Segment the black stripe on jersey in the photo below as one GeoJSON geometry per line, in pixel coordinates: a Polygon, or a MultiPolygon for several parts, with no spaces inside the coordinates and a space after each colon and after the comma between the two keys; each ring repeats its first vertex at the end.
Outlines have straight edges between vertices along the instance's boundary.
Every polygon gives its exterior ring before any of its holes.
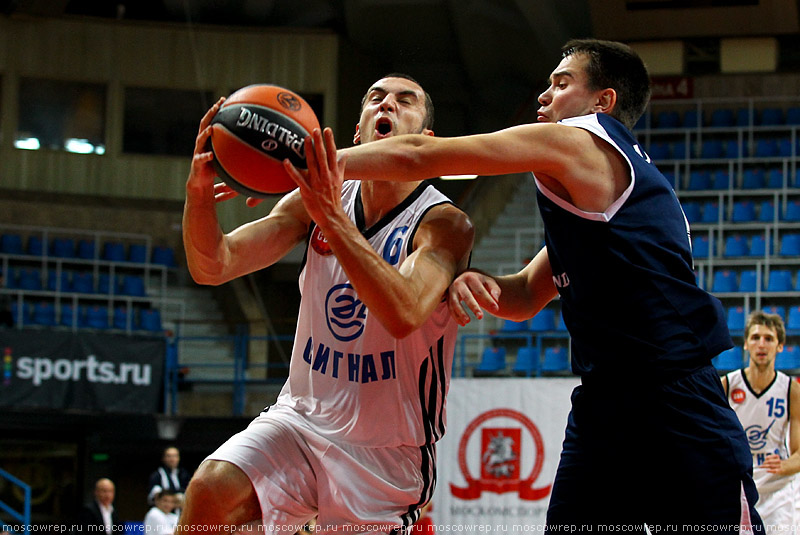
{"type": "Polygon", "coordinates": [[[439,382],[440,402],[438,409],[437,440],[442,438],[445,432],[444,411],[446,392],[446,375],[444,353],[444,336],[441,336],[437,342],[437,374],[439,382]]]}
{"type": "Polygon", "coordinates": [[[377,222],[368,229],[366,227],[363,204],[361,193],[362,186],[359,182],[354,202],[354,217],[356,226],[365,238],[369,239],[401,213],[407,209],[424,191],[427,187],[433,187],[427,182],[422,182],[402,201],[388,212],[377,222]]]}
{"type": "Polygon", "coordinates": [[[306,239],[304,253],[303,257],[298,269],[298,276],[301,274],[306,264],[308,256],[308,249],[314,229],[316,228],[316,224],[312,221],[311,222],[308,229],[306,239]]]}
{"type": "Polygon", "coordinates": [[[428,212],[433,208],[439,206],[443,204],[449,204],[455,206],[453,202],[449,200],[444,200],[437,203],[433,204],[429,206],[422,212],[417,220],[416,224],[414,228],[409,235],[409,238],[407,244],[407,255],[410,255],[413,251],[413,244],[415,235],[422,221],[428,212]]]}

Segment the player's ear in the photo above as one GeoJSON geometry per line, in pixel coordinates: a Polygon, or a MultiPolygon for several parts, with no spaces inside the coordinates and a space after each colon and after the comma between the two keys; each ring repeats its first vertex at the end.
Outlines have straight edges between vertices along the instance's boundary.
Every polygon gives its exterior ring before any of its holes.
{"type": "Polygon", "coordinates": [[[360,144],[360,127],[358,123],[356,125],[355,135],[354,133],[353,141],[354,145],[356,145],[360,144]]]}
{"type": "Polygon", "coordinates": [[[599,92],[596,103],[593,110],[596,113],[601,113],[610,114],[615,107],[617,99],[617,92],[612,88],[607,88],[599,92]]]}

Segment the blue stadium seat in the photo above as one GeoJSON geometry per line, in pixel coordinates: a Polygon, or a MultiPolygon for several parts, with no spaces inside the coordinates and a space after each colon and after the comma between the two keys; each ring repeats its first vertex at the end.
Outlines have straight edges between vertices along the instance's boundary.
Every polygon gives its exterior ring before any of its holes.
{"type": "Polygon", "coordinates": [[[94,293],[94,282],[92,273],[88,272],[74,272],[72,279],[72,288],[74,292],[83,293],[94,293]]]}
{"type": "Polygon", "coordinates": [[[774,222],[775,218],[775,209],[773,201],[769,200],[765,200],[760,203],[759,207],[757,221],[762,222],[769,223],[774,222]]]}
{"type": "Polygon", "coordinates": [[[22,255],[24,252],[21,235],[15,234],[2,234],[0,237],[0,252],[5,254],[22,255]]]}
{"type": "Polygon", "coordinates": [[[730,175],[727,170],[723,169],[717,169],[712,172],[712,189],[717,190],[726,190],[730,189],[731,185],[731,179],[730,175]]]}
{"type": "Polygon", "coordinates": [[[560,331],[565,332],[568,330],[565,324],[563,317],[563,312],[559,312],[556,316],[556,331],[560,331]]]}
{"type": "Polygon", "coordinates": [[[719,222],[722,216],[720,212],[720,204],[716,201],[705,201],[702,206],[702,213],[700,221],[702,223],[715,223],[719,222]]]}
{"type": "Polygon", "coordinates": [[[790,221],[795,222],[800,221],[800,201],[796,200],[789,200],[786,205],[783,219],[786,221],[790,221]]]}
{"type": "Polygon", "coordinates": [[[47,286],[48,291],[56,291],[67,292],[71,291],[71,272],[67,270],[61,270],[60,275],[56,269],[48,269],[47,286]]]}
{"type": "Polygon", "coordinates": [[[54,238],[51,243],[50,254],[55,257],[64,258],[74,258],[76,255],[75,243],[73,239],[69,238],[54,238]]]}
{"type": "Polygon", "coordinates": [[[760,115],[759,124],[762,126],[775,126],[784,124],[783,111],[779,108],[774,108],[765,108],[761,111],[760,115]]]}
{"type": "Polygon", "coordinates": [[[544,355],[544,360],[541,369],[543,373],[556,374],[564,373],[570,371],[570,367],[567,348],[559,346],[545,348],[544,355]]]}
{"type": "Polygon", "coordinates": [[[539,355],[536,347],[524,346],[518,349],[515,361],[512,367],[512,372],[516,375],[534,376],[538,373],[539,365],[539,355]]]}
{"type": "Polygon", "coordinates": [[[694,258],[709,258],[711,250],[710,245],[710,241],[707,235],[697,235],[692,237],[692,253],[694,258]]]}
{"type": "Polygon", "coordinates": [[[78,322],[75,322],[75,310],[72,304],[66,303],[62,303],[60,307],[59,324],[66,327],[78,327],[78,322]],[[73,322],[75,323],[73,326],[73,322]]]}
{"type": "Polygon", "coordinates": [[[682,160],[687,158],[693,158],[695,155],[694,144],[690,143],[687,145],[686,141],[675,141],[670,144],[671,149],[672,159],[677,160],[682,160]]]}
{"type": "Polygon", "coordinates": [[[689,177],[689,181],[687,185],[687,190],[693,191],[702,190],[710,190],[712,184],[710,171],[706,170],[691,170],[689,177]]]}
{"type": "Polygon", "coordinates": [[[782,236],[781,241],[780,256],[796,256],[800,255],[800,234],[794,233],[787,233],[782,236]]]}
{"type": "Polygon", "coordinates": [[[107,306],[101,305],[91,305],[86,310],[86,325],[91,328],[98,329],[108,329],[109,325],[108,310],[107,306]]]}
{"type": "Polygon", "coordinates": [[[743,270],[740,275],[740,280],[739,284],[738,291],[741,292],[753,293],[757,291],[758,287],[758,272],[755,270],[743,270]]]}
{"type": "Polygon", "coordinates": [[[712,111],[710,121],[710,126],[715,127],[730,127],[734,126],[734,111],[731,109],[720,108],[712,111]]]}
{"type": "Polygon", "coordinates": [[[785,345],[783,351],[776,354],[775,364],[775,368],[784,372],[800,370],[800,348],[796,345],[785,345]]]}
{"type": "Polygon", "coordinates": [[[733,270],[718,270],[714,272],[714,277],[711,291],[714,293],[737,292],[738,288],[738,284],[736,274],[733,270]]]}
{"type": "Polygon", "coordinates": [[[656,127],[661,129],[672,128],[676,128],[680,127],[680,117],[677,111],[663,111],[659,112],[656,116],[656,127]]]}
{"type": "MultiPolygon", "coordinates": [[[[751,238],[750,251],[750,256],[757,257],[762,257],[767,255],[766,239],[763,234],[756,234],[751,238]]],[[[769,253],[770,255],[774,254],[774,245],[773,241],[770,236],[770,241],[769,253]]]]}
{"type": "Polygon", "coordinates": [[[776,306],[769,306],[761,307],[763,311],[770,314],[775,314],[779,315],[785,324],[787,320],[786,311],[785,307],[781,306],[776,306]]]}
{"type": "Polygon", "coordinates": [[[749,168],[744,170],[742,178],[742,189],[750,190],[755,189],[763,189],[765,186],[765,177],[763,169],[757,168],[758,169],[749,168]]]}
{"type": "Polygon", "coordinates": [[[86,259],[90,260],[95,258],[96,254],[96,244],[94,240],[88,239],[83,239],[78,242],[77,253],[77,257],[81,259],[86,259]]]}
{"type": "Polygon", "coordinates": [[[735,126],[739,127],[743,127],[750,126],[756,124],[755,115],[754,110],[747,108],[740,108],[736,110],[735,126]]]}
{"type": "Polygon", "coordinates": [[[784,292],[793,290],[792,276],[791,271],[787,269],[777,269],[770,272],[768,281],[766,291],[771,292],[784,292]]]}
{"type": "Polygon", "coordinates": [[[702,217],[702,208],[700,203],[695,201],[687,201],[681,203],[685,215],[689,223],[697,223],[701,221],[702,217]]]}
{"type": "Polygon", "coordinates": [[[147,246],[144,244],[131,244],[128,249],[128,261],[136,263],[146,263],[148,257],[147,246]]]}
{"type": "Polygon", "coordinates": [[[530,330],[535,331],[551,331],[555,329],[555,311],[551,308],[544,308],[530,320],[530,330]]]}
{"type": "Polygon", "coordinates": [[[766,181],[766,187],[772,189],[781,189],[784,185],[784,174],[781,168],[771,168],[767,170],[766,181]]]}
{"type": "Polygon", "coordinates": [[[725,158],[732,158],[747,157],[748,155],[747,147],[746,142],[742,141],[741,144],[738,140],[726,140],[725,147],[725,158]]]}
{"type": "Polygon", "coordinates": [[[772,158],[778,156],[779,148],[777,139],[773,138],[762,138],[757,140],[754,155],[755,157],[764,158],[772,158]]]}
{"type": "MultiPolygon", "coordinates": [[[[160,310],[153,308],[142,309],[139,314],[139,328],[148,331],[155,332],[159,332],[163,330],[161,319],[160,310]]],[[[503,358],[505,358],[505,348],[498,348],[503,350],[503,358]]]]}
{"type": "Polygon", "coordinates": [[[48,326],[56,326],[56,310],[54,304],[48,301],[41,301],[34,304],[31,319],[31,323],[35,325],[48,326]]]}
{"type": "Polygon", "coordinates": [[[26,250],[27,254],[35,256],[43,256],[45,252],[45,246],[42,238],[36,235],[30,235],[28,239],[26,250]]]}
{"type": "Polygon", "coordinates": [[[749,256],[749,246],[746,237],[736,234],[728,235],[725,241],[725,246],[723,256],[728,257],[734,257],[749,256]]]}
{"type": "Polygon", "coordinates": [[[794,156],[793,151],[791,137],[782,137],[778,139],[778,157],[789,157],[794,156]]]}
{"type": "Polygon", "coordinates": [[[44,290],[43,289],[42,279],[40,270],[35,268],[22,268],[18,271],[16,287],[23,290],[36,291],[44,290]]]}
{"type": "Polygon", "coordinates": [[[721,353],[712,359],[712,363],[719,371],[729,371],[741,368],[744,365],[742,347],[736,346],[721,353]]]}
{"type": "MultiPolygon", "coordinates": [[[[506,353],[505,347],[487,347],[483,350],[480,362],[474,369],[474,374],[496,374],[505,371],[506,365],[505,359],[506,353]]],[[[143,321],[145,311],[150,309],[143,309],[141,318],[143,321]]],[[[145,329],[144,322],[140,322],[140,327],[145,329]]]]}
{"type": "Polygon", "coordinates": [[[121,242],[104,242],[103,249],[102,259],[107,261],[118,262],[125,261],[126,258],[125,253],[125,245],[121,242]]]}
{"type": "Polygon", "coordinates": [[[683,124],[684,128],[697,128],[703,126],[702,115],[698,109],[689,109],[684,112],[682,124],[683,124]]]}
{"type": "Polygon", "coordinates": [[[504,319],[500,331],[503,332],[513,332],[528,331],[528,320],[524,320],[520,322],[512,321],[514,320],[504,319]]]}
{"type": "Polygon", "coordinates": [[[727,308],[727,323],[729,330],[733,333],[742,331],[745,326],[745,314],[744,307],[740,306],[736,306],[727,308]]]}
{"type": "Polygon", "coordinates": [[[12,320],[16,326],[23,326],[31,323],[31,313],[30,308],[26,302],[19,303],[21,302],[15,298],[11,304],[11,308],[12,320]]]}
{"type": "Polygon", "coordinates": [[[786,115],[786,124],[794,126],[800,125],[800,107],[788,107],[786,115]]]}
{"type": "Polygon", "coordinates": [[[97,290],[97,294],[109,294],[114,295],[119,294],[119,281],[115,278],[112,284],[112,276],[108,273],[101,273],[98,275],[97,290]]]}
{"type": "Polygon", "coordinates": [[[732,222],[752,222],[756,221],[755,203],[751,200],[743,200],[741,201],[735,201],[733,204],[731,219],[732,222]]]}
{"type": "Polygon", "coordinates": [[[151,262],[157,264],[163,265],[167,267],[176,267],[177,265],[175,258],[174,250],[172,248],[165,246],[155,246],[151,254],[151,262]]]}
{"type": "Polygon", "coordinates": [[[146,294],[144,279],[140,276],[130,275],[126,275],[122,280],[120,292],[122,295],[126,295],[140,297],[144,297],[146,294]]]}
{"type": "Polygon", "coordinates": [[[128,313],[128,309],[126,305],[119,305],[114,307],[112,318],[112,325],[114,329],[126,330],[133,327],[133,325],[128,326],[129,317],[128,313]]]}
{"type": "Polygon", "coordinates": [[[794,330],[800,330],[800,306],[793,306],[788,309],[787,314],[787,321],[786,328],[794,330]]]}
{"type": "Polygon", "coordinates": [[[722,141],[718,139],[711,139],[703,141],[701,149],[700,157],[707,159],[720,159],[724,157],[724,149],[722,141]]]}

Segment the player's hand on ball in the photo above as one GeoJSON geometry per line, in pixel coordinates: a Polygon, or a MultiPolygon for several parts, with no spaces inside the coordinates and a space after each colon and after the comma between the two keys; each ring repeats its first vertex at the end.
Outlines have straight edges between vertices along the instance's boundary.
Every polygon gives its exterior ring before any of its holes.
{"type": "Polygon", "coordinates": [[[476,270],[467,270],[454,280],[449,289],[448,304],[451,315],[458,324],[463,326],[470,322],[470,318],[466,311],[471,311],[478,320],[483,318],[483,309],[493,314],[499,310],[498,300],[500,296],[500,288],[495,280],[490,276],[476,270]]]}
{"type": "Polygon", "coordinates": [[[205,114],[201,120],[195,145],[189,176],[187,183],[187,188],[192,188],[204,191],[210,190],[213,186],[216,177],[216,173],[211,163],[214,157],[212,152],[208,148],[208,140],[211,133],[210,123],[224,101],[225,97],[221,97],[205,114]]]}

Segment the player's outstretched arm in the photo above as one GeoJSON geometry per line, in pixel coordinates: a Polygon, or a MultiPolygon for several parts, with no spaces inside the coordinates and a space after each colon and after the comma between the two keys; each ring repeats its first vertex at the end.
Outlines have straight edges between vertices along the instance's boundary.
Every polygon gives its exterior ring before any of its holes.
{"type": "Polygon", "coordinates": [[[278,203],[267,217],[244,225],[227,234],[221,230],[216,213],[216,202],[228,197],[224,188],[215,185],[216,173],[212,164],[213,153],[206,148],[211,131],[210,123],[225,98],[221,99],[210,108],[201,121],[197,137],[189,176],[186,185],[186,198],[183,217],[183,238],[189,271],[196,283],[217,285],[270,265],[279,259],[305,238],[309,220],[298,194],[289,194],[278,203]]]}
{"type": "Polygon", "coordinates": [[[357,292],[369,310],[395,338],[403,338],[419,327],[442,300],[447,288],[459,270],[466,268],[475,231],[467,215],[450,204],[437,206],[429,210],[418,228],[414,238],[413,251],[397,269],[384,260],[373,248],[341,208],[341,187],[344,174],[345,160],[337,160],[335,143],[330,129],[325,129],[324,134],[316,129],[306,143],[308,172],[302,173],[286,161],[285,167],[297,183],[308,213],[324,233],[327,241],[357,292]]]}
{"type": "Polygon", "coordinates": [[[495,316],[516,321],[521,321],[531,318],[549,303],[557,294],[553,280],[546,248],[543,248],[525,268],[516,274],[507,276],[495,277],[478,270],[470,270],[461,274],[449,288],[448,304],[452,315],[461,326],[468,324],[470,320],[467,310],[471,311],[477,319],[482,319],[484,310],[495,316]]]}

